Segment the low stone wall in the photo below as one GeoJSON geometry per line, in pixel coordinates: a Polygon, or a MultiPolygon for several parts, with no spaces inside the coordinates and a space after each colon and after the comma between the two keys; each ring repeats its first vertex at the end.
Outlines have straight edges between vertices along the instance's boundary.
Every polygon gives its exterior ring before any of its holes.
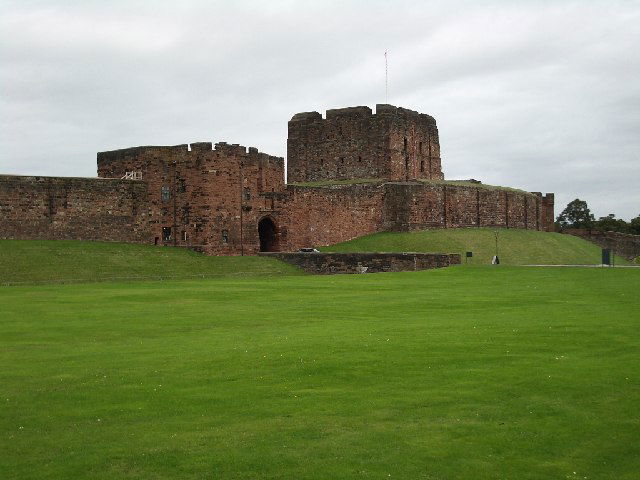
{"type": "Polygon", "coordinates": [[[273,252],[275,253],[260,253],[260,255],[272,257],[296,266],[310,273],[323,274],[369,273],[411,271],[439,268],[460,264],[462,257],[458,254],[419,253],[299,253],[273,252]]]}
{"type": "Polygon", "coordinates": [[[609,231],[603,232],[595,230],[579,229],[566,229],[562,233],[577,236],[598,245],[602,248],[608,248],[618,255],[629,260],[633,259],[640,256],[640,235],[635,235],[609,231]]]}

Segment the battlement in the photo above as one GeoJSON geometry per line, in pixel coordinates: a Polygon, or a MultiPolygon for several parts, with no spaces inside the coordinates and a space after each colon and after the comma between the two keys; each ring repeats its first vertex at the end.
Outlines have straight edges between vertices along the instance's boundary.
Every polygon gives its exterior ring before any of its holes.
{"type": "Polygon", "coordinates": [[[376,109],[375,114],[369,106],[357,106],[326,110],[324,118],[318,111],[296,113],[291,119],[289,123],[300,124],[311,124],[325,121],[340,120],[349,121],[350,119],[359,120],[381,117],[388,118],[400,118],[406,121],[408,120],[417,122],[421,122],[436,126],[435,118],[429,115],[420,113],[416,111],[388,104],[376,104],[376,109]]]}
{"type": "Polygon", "coordinates": [[[120,162],[134,158],[147,158],[164,159],[162,158],[177,160],[190,154],[212,152],[216,152],[227,155],[247,157],[245,158],[250,161],[255,160],[267,160],[284,164],[284,158],[271,155],[261,152],[256,147],[247,147],[237,144],[229,144],[225,142],[217,142],[215,145],[211,142],[193,142],[189,144],[182,144],[171,146],[139,146],[109,151],[97,152],[97,162],[99,166],[103,166],[109,163],[116,162],[120,162]]]}
{"type": "Polygon", "coordinates": [[[365,106],[357,106],[355,107],[350,107],[335,109],[331,109],[326,111],[326,119],[328,120],[336,118],[364,118],[372,116],[372,111],[369,107],[365,106]]]}

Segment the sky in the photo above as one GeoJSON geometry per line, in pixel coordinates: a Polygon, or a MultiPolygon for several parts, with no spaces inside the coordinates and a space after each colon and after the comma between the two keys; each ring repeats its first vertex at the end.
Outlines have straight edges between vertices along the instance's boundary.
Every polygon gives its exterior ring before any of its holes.
{"type": "Polygon", "coordinates": [[[142,145],[170,145],[204,141],[237,143],[286,157],[287,122],[294,113],[388,102],[435,116],[439,127],[443,168],[446,179],[478,179],[486,183],[556,194],[556,215],[574,198],[586,200],[596,218],[612,213],[627,220],[640,214],[640,1],[419,1],[330,1],[142,1],[138,0],[0,1],[0,174],[61,176],[96,176],[96,152],[142,145]],[[385,50],[388,54],[388,100],[385,91],[385,50]]]}

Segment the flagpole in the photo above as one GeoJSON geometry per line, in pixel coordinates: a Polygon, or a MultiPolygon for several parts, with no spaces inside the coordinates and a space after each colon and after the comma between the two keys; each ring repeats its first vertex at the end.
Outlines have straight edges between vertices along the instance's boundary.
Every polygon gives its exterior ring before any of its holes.
{"type": "Polygon", "coordinates": [[[386,50],[384,54],[385,60],[385,103],[388,103],[388,63],[387,52],[386,50]]]}

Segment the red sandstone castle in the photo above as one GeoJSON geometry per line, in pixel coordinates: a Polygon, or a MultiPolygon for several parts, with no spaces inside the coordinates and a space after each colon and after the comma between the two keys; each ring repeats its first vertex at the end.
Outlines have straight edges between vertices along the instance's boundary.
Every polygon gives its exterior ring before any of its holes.
{"type": "Polygon", "coordinates": [[[434,117],[389,105],[377,105],[375,115],[368,106],[328,110],[324,119],[319,112],[298,113],[288,123],[288,181],[285,185],[284,159],[226,143],[193,143],[189,145],[137,147],[97,153],[98,178],[76,178],[0,176],[0,238],[106,240],[187,247],[215,255],[254,254],[259,251],[289,251],[304,247],[331,244],[378,231],[401,231],[434,228],[503,227],[553,231],[553,194],[530,193],[513,189],[487,186],[475,181],[445,181],[442,172],[438,131],[434,117]]]}

